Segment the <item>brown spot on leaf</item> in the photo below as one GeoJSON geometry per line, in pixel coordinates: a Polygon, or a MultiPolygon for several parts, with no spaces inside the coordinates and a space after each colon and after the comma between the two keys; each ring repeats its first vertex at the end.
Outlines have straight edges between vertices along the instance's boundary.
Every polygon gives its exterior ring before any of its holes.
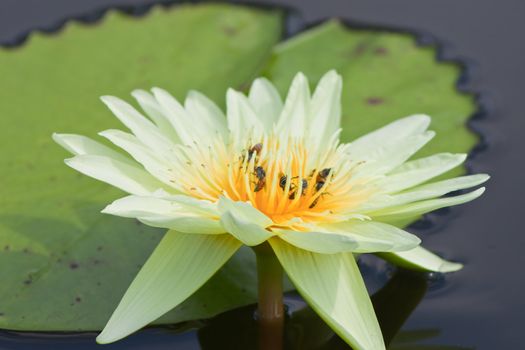
{"type": "Polygon", "coordinates": [[[379,56],[384,56],[388,55],[389,52],[387,48],[383,47],[377,47],[374,51],[375,54],[379,56]]]}
{"type": "Polygon", "coordinates": [[[98,246],[97,249],[97,251],[102,251],[103,250],[103,246],[98,246]]]}
{"type": "Polygon", "coordinates": [[[23,283],[26,285],[30,285],[32,282],[32,281],[30,278],[26,280],[25,279],[23,283]]]}
{"type": "Polygon", "coordinates": [[[73,270],[79,268],[80,265],[76,262],[72,262],[69,264],[69,268],[73,270]]]}
{"type": "Polygon", "coordinates": [[[376,105],[380,105],[384,103],[384,99],[379,97],[370,97],[366,99],[366,103],[369,105],[375,106],[376,105]]]}
{"type": "Polygon", "coordinates": [[[75,302],[78,303],[80,303],[82,301],[81,297],[76,296],[78,297],[75,298],[75,302]]]}
{"type": "Polygon", "coordinates": [[[223,26],[222,29],[224,33],[228,36],[235,36],[238,32],[238,28],[230,26],[223,26]]]}
{"type": "Polygon", "coordinates": [[[9,251],[10,250],[10,246],[9,245],[5,245],[4,247],[4,251],[9,251]]]}

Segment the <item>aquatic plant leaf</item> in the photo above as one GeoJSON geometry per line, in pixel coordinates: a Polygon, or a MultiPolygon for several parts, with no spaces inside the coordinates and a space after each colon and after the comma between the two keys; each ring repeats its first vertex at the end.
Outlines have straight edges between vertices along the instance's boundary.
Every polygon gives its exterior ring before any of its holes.
{"type": "Polygon", "coordinates": [[[186,234],[170,230],[160,242],[137,275],[128,289],[102,332],[97,338],[98,343],[110,343],[123,338],[152,322],[181,303],[190,296],[218,271],[217,270],[240,248],[241,242],[228,234],[214,235],[186,234]]]}
{"type": "Polygon", "coordinates": [[[381,332],[372,304],[354,257],[351,253],[325,254],[313,253],[293,246],[277,238],[273,238],[269,241],[284,269],[297,289],[324,321],[330,325],[333,330],[356,350],[378,350],[385,349],[381,332]]]}
{"type": "MultiPolygon", "coordinates": [[[[156,7],[139,19],[110,10],[98,23],[88,25],[70,22],[56,34],[33,33],[24,45],[11,49],[0,49],[0,154],[0,270],[0,328],[20,330],[64,331],[101,330],[141,266],[158,243],[165,231],[148,227],[133,220],[109,216],[99,213],[105,206],[123,195],[121,191],[77,173],[62,163],[67,154],[50,139],[53,132],[72,132],[94,136],[100,130],[120,127],[120,123],[98,98],[107,93],[125,98],[135,89],[162,86],[181,99],[191,89],[200,90],[224,108],[224,93],[229,86],[241,88],[255,77],[281,35],[281,12],[221,4],[181,5],[168,8],[156,7]]],[[[256,283],[253,252],[242,249],[196,294],[156,322],[165,324],[210,317],[229,309],[256,301],[256,283]]],[[[112,153],[111,149],[77,139],[71,140],[77,154],[93,148],[100,154],[112,153]]]]}
{"type": "Polygon", "coordinates": [[[460,270],[463,266],[463,264],[446,261],[435,254],[420,246],[419,246],[411,250],[402,252],[386,253],[379,253],[377,255],[388,261],[389,261],[398,266],[414,270],[437,272],[452,272],[460,270]]]}

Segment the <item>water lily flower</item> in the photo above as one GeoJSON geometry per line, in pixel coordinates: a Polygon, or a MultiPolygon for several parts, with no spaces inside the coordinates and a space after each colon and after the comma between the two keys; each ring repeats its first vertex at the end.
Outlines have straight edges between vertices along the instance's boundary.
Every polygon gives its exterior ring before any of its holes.
{"type": "Polygon", "coordinates": [[[400,222],[439,208],[468,202],[483,194],[484,187],[465,194],[443,197],[447,193],[477,186],[488,179],[488,175],[472,175],[434,182],[430,180],[461,164],[466,155],[443,153],[419,159],[409,159],[435,135],[428,128],[431,119],[425,115],[414,115],[399,120],[349,143],[340,143],[342,79],[334,70],[323,76],[312,95],[306,77],[300,73],[294,78],[284,103],[275,87],[265,78],[255,79],[247,96],[230,88],[226,95],[226,116],[209,98],[190,90],[183,105],[163,89],[155,88],[150,92],[137,90],[132,93],[147,117],[117,97],[103,96],[102,100],[131,133],[118,130],[105,130],[99,134],[127,153],[126,155],[84,136],[69,134],[53,134],[54,140],[75,155],[65,163],[82,173],[121,189],[129,194],[106,206],[104,213],[137,219],[148,225],[169,229],[167,233],[132,283],[97,341],[103,344],[119,340],[153,321],[185,300],[209,279],[241,246],[269,246],[299,292],[324,320],[344,339],[356,349],[384,349],[383,339],[367,292],[355,260],[355,253],[377,253],[386,259],[406,267],[443,272],[458,270],[462,265],[446,261],[419,246],[420,239],[399,227],[400,222]]]}

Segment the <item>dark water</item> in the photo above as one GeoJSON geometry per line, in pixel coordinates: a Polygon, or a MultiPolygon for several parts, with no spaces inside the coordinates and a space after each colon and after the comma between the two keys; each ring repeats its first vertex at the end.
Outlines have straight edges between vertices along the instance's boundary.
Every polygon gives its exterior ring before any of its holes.
{"type": "MultiPolygon", "coordinates": [[[[522,135],[525,128],[525,39],[525,0],[331,0],[317,1],[286,0],[279,2],[296,8],[302,17],[293,21],[293,29],[329,17],[341,17],[382,26],[409,28],[431,33],[446,42],[441,54],[446,58],[468,58],[468,77],[463,87],[480,92],[483,114],[471,121],[471,126],[482,133],[487,147],[475,153],[467,163],[473,172],[486,172],[492,175],[487,192],[481,200],[431,216],[432,225],[418,224],[413,230],[422,237],[426,247],[466,264],[465,270],[446,276],[429,276],[407,273],[397,273],[378,260],[367,259],[361,265],[371,291],[375,293],[373,299],[387,343],[394,339],[390,348],[399,350],[524,349],[525,305],[524,297],[525,233],[522,220],[525,210],[525,190],[521,183],[525,173],[525,141],[522,135]]],[[[176,328],[148,329],[104,349],[253,349],[256,330],[252,316],[254,307],[246,307],[224,314],[205,322],[180,325],[176,328]]],[[[14,43],[27,31],[37,28],[51,28],[63,19],[88,13],[108,4],[148,4],[151,0],[93,0],[81,2],[66,0],[1,0],[0,5],[0,43],[14,43]]],[[[290,316],[287,321],[286,340],[288,349],[349,349],[311,311],[296,295],[290,295],[286,298],[290,316]]],[[[95,334],[69,335],[52,335],[0,332],[0,349],[100,349],[94,342],[95,334]]]]}

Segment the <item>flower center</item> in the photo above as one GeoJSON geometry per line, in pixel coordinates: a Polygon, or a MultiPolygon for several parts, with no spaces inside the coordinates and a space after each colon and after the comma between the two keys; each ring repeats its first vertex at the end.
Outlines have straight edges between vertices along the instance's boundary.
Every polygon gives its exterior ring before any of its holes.
{"type": "Polygon", "coordinates": [[[249,141],[242,145],[227,144],[221,139],[215,140],[210,146],[204,147],[198,144],[180,146],[179,164],[173,169],[173,186],[178,190],[194,197],[215,202],[223,195],[235,201],[249,202],[256,208],[272,219],[276,225],[291,226],[303,223],[322,221],[340,221],[352,215],[352,209],[369,197],[370,193],[368,186],[362,186],[362,180],[351,178],[355,170],[362,162],[352,161],[345,151],[347,145],[339,144],[336,136],[315,154],[311,154],[306,141],[300,138],[284,140],[270,135],[256,141],[249,141]]]}

